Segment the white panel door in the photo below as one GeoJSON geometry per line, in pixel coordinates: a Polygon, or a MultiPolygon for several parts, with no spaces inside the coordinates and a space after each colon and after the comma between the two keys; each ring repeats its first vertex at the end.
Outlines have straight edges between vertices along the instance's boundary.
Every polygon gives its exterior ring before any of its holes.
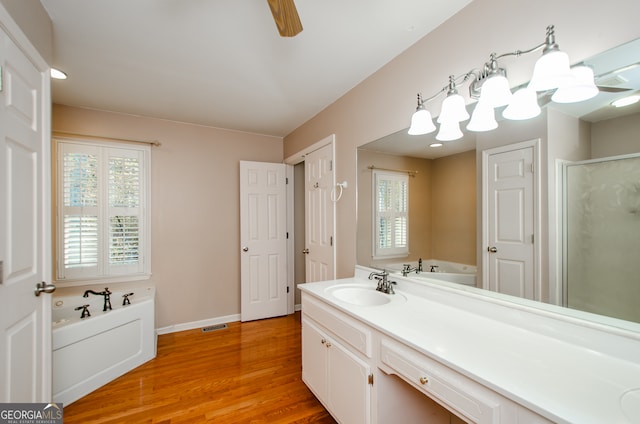
{"type": "Polygon", "coordinates": [[[305,248],[306,258],[305,262],[306,276],[306,282],[322,281],[335,278],[334,213],[334,204],[331,200],[331,191],[334,186],[333,155],[333,145],[329,144],[310,153],[305,156],[305,248]]]}
{"type": "Polygon", "coordinates": [[[488,161],[488,242],[487,251],[489,272],[488,288],[493,291],[534,300],[536,294],[534,274],[534,180],[533,176],[534,162],[533,146],[489,155],[488,161]]]}
{"type": "MultiPolygon", "coordinates": [[[[3,28],[7,28],[6,12],[2,10],[0,16],[0,65],[2,72],[2,89],[0,93],[0,265],[0,363],[0,402],[51,402],[51,296],[47,294],[35,295],[36,285],[44,281],[51,282],[51,241],[50,188],[49,85],[46,70],[38,70],[3,28]]],[[[54,286],[48,285],[47,290],[54,290],[54,286]]],[[[24,41],[24,35],[12,34],[18,36],[24,41]]]]}
{"type": "Polygon", "coordinates": [[[287,274],[286,181],[286,164],[240,161],[241,262],[241,320],[246,321],[284,315],[288,313],[287,304],[287,274]]]}

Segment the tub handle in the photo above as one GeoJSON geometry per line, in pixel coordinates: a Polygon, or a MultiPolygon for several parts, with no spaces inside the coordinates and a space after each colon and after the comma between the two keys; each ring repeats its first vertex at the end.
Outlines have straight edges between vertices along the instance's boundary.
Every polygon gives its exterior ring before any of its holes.
{"type": "Polygon", "coordinates": [[[48,284],[44,282],[43,282],[36,284],[36,288],[34,292],[36,297],[37,297],[42,293],[52,293],[56,290],[56,286],[52,284],[48,284]]]}

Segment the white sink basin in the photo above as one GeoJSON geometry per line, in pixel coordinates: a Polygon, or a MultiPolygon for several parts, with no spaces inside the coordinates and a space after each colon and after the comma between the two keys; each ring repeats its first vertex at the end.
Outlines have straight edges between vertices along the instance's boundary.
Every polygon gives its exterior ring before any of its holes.
{"type": "Polygon", "coordinates": [[[383,293],[375,290],[376,287],[364,285],[352,285],[340,284],[338,285],[330,286],[325,290],[333,297],[343,302],[358,306],[380,306],[392,302],[395,296],[399,296],[405,298],[401,295],[396,294],[392,295],[383,293]]]}

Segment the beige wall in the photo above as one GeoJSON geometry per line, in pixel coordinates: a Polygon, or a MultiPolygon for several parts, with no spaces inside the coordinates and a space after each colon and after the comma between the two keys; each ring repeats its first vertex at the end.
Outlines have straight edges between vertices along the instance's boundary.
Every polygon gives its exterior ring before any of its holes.
{"type": "Polygon", "coordinates": [[[53,51],[52,42],[53,32],[51,19],[40,2],[36,0],[0,0],[0,2],[25,34],[46,62],[52,64],[53,51]]]}
{"type": "Polygon", "coordinates": [[[53,130],[111,137],[143,140],[158,139],[163,145],[152,148],[152,197],[151,201],[152,227],[152,282],[157,286],[157,328],[240,313],[239,178],[239,160],[251,160],[269,162],[283,162],[283,144],[282,139],[162,120],[53,105],[53,130]]]}
{"type": "MultiPolygon", "coordinates": [[[[568,52],[572,61],[576,62],[640,36],[640,29],[636,18],[640,13],[640,3],[636,0],[615,0],[604,8],[600,1],[569,0],[565,1],[542,0],[535,3],[519,0],[474,0],[471,4],[303,125],[284,138],[285,158],[332,133],[336,135],[336,181],[346,180],[353,188],[356,180],[356,147],[407,127],[411,114],[415,108],[415,96],[419,91],[427,95],[437,92],[446,83],[448,74],[459,75],[484,63],[492,52],[498,53],[529,48],[544,41],[545,27],[550,24],[555,24],[557,41],[562,49],[568,52]]],[[[348,189],[337,206],[337,230],[339,234],[337,273],[339,277],[352,276],[356,257],[356,192],[348,189]]],[[[530,79],[533,64],[539,55],[535,53],[518,58],[506,58],[500,63],[508,69],[511,85],[517,85],[530,79]]],[[[435,113],[439,102],[432,102],[429,106],[435,113]]]]}
{"type": "Polygon", "coordinates": [[[640,113],[638,113],[618,118],[606,120],[591,124],[591,158],[595,158],[636,153],[640,152],[640,113]]]}
{"type": "Polygon", "coordinates": [[[432,244],[433,258],[453,262],[472,265],[476,264],[476,152],[474,150],[433,160],[432,207],[432,228],[433,240],[432,244]]]}

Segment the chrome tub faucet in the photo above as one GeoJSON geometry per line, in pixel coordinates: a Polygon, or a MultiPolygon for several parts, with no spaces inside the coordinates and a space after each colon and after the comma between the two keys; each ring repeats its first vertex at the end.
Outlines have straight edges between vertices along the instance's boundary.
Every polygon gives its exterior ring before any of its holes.
{"type": "Polygon", "coordinates": [[[104,296],[104,302],[103,311],[112,310],[111,302],[110,299],[110,295],[113,293],[107,288],[105,288],[105,290],[101,292],[96,292],[92,290],[86,290],[83,295],[84,299],[85,298],[89,297],[89,294],[98,295],[104,296]]]}

